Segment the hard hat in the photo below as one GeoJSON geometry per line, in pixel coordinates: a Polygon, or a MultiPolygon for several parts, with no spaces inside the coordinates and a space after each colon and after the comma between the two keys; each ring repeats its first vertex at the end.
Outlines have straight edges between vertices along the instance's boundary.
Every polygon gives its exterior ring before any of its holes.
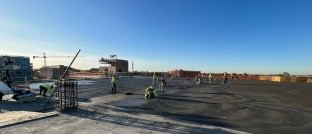
{"type": "Polygon", "coordinates": [[[148,87],[152,89],[153,89],[153,86],[148,87]]]}

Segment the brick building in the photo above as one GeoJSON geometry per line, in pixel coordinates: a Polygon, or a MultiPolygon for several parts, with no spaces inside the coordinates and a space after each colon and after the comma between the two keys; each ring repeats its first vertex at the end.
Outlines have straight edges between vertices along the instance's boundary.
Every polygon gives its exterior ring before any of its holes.
{"type": "Polygon", "coordinates": [[[200,75],[202,73],[199,71],[192,71],[178,70],[172,70],[174,71],[169,71],[169,75],[172,77],[195,77],[200,75]]]}

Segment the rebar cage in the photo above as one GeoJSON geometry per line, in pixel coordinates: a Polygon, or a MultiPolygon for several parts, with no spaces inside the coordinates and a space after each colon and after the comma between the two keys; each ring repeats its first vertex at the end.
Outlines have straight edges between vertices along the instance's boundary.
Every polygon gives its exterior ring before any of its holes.
{"type": "Polygon", "coordinates": [[[76,81],[58,81],[55,83],[57,87],[54,89],[56,90],[55,93],[56,101],[55,106],[55,110],[59,112],[63,112],[69,110],[77,109],[78,107],[78,82],[76,81]]]}

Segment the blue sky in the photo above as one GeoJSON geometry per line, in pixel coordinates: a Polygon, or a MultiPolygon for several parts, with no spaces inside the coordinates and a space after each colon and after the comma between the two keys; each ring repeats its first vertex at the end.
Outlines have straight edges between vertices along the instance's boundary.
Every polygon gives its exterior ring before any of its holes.
{"type": "MultiPolygon", "coordinates": [[[[308,0],[97,0],[44,0],[25,0],[21,1],[7,0],[0,0],[0,54],[24,55],[28,56],[39,55],[44,52],[48,55],[73,55],[81,47],[83,57],[79,58],[73,67],[85,69],[99,66],[98,61],[99,57],[107,57],[112,54],[116,54],[120,59],[126,59],[135,63],[135,70],[166,71],[175,69],[198,70],[205,72],[219,72],[258,73],[267,74],[289,72],[293,74],[312,74],[312,62],[311,58],[312,42],[312,1],[308,0]]],[[[61,64],[68,65],[71,59],[48,59],[48,65],[61,64]]],[[[43,66],[43,59],[30,59],[36,68],[43,66]]]]}

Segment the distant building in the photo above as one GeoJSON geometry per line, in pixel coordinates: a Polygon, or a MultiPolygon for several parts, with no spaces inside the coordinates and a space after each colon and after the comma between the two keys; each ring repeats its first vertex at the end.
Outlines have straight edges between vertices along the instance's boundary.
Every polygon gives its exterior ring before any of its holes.
{"type": "Polygon", "coordinates": [[[54,66],[49,66],[41,68],[40,71],[41,76],[45,79],[59,79],[61,76],[65,71],[66,67],[63,65],[56,65],[54,66]]]}
{"type": "Polygon", "coordinates": [[[94,72],[95,73],[99,72],[99,68],[92,68],[91,67],[90,72],[94,72]]]}
{"type": "Polygon", "coordinates": [[[99,72],[103,73],[107,73],[109,70],[109,66],[102,66],[100,67],[99,68],[99,72]]]}
{"type": "Polygon", "coordinates": [[[303,83],[310,82],[311,80],[311,78],[304,76],[291,76],[275,75],[261,75],[263,76],[259,76],[259,80],[269,81],[278,82],[294,82],[303,83]]]}
{"type": "Polygon", "coordinates": [[[66,76],[70,79],[99,79],[104,78],[104,77],[103,73],[96,72],[82,71],[80,72],[72,72],[68,73],[68,76],[66,76]]]}
{"type": "Polygon", "coordinates": [[[260,78],[260,76],[259,75],[251,74],[236,74],[235,77],[240,80],[259,80],[260,78]]]}
{"type": "Polygon", "coordinates": [[[264,81],[270,81],[271,80],[271,76],[267,75],[260,75],[259,78],[259,80],[264,81]]]}
{"type": "Polygon", "coordinates": [[[312,83],[312,77],[309,77],[307,82],[310,83],[312,83]]]}
{"type": "Polygon", "coordinates": [[[105,73],[110,72],[114,73],[119,72],[128,72],[128,68],[129,68],[128,62],[127,60],[115,59],[103,59],[102,63],[110,63],[111,66],[103,66],[99,67],[99,72],[105,73]]]}
{"type": "Polygon", "coordinates": [[[290,82],[290,77],[285,77],[281,75],[277,75],[275,76],[271,76],[270,81],[277,82],[290,82]]]}
{"type": "Polygon", "coordinates": [[[294,76],[290,77],[290,82],[295,82],[304,83],[308,82],[308,77],[300,76],[294,76]]]}
{"type": "Polygon", "coordinates": [[[13,62],[10,71],[11,74],[14,79],[13,81],[17,82],[21,82],[27,80],[32,80],[32,69],[33,67],[31,63],[30,64],[30,59],[29,57],[19,56],[0,56],[0,70],[1,72],[5,70],[4,63],[4,61],[8,58],[10,58],[12,61],[13,62]]]}
{"type": "Polygon", "coordinates": [[[195,77],[201,74],[201,72],[199,71],[191,71],[177,70],[172,70],[174,71],[169,71],[169,75],[172,77],[195,77]]]}

